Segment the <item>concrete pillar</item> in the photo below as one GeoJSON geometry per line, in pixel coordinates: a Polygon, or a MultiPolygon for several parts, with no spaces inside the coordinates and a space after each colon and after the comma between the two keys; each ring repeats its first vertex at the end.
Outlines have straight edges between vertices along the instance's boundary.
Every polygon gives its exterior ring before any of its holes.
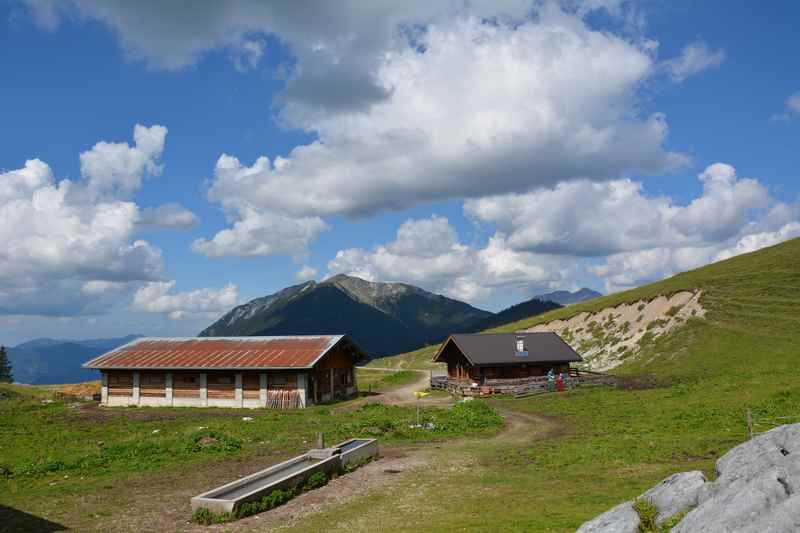
{"type": "Polygon", "coordinates": [[[203,407],[207,406],[208,404],[207,374],[204,372],[200,372],[200,402],[203,407]]]}
{"type": "Polygon", "coordinates": [[[331,401],[335,400],[334,378],[334,369],[332,368],[330,369],[329,369],[330,391],[330,397],[331,401]]]}
{"type": "Polygon", "coordinates": [[[261,407],[266,407],[267,403],[267,388],[268,384],[267,377],[267,373],[263,372],[260,375],[260,391],[259,398],[261,407]]]}
{"type": "Polygon", "coordinates": [[[173,404],[173,387],[172,372],[165,372],[165,401],[167,405],[172,406],[173,404]]]}
{"type": "Polygon", "coordinates": [[[237,407],[243,407],[243,382],[242,373],[238,372],[235,375],[235,400],[237,407]]]}
{"type": "Polygon", "coordinates": [[[101,404],[106,405],[108,402],[108,373],[102,370],[101,375],[101,404]]]}
{"type": "Polygon", "coordinates": [[[307,388],[307,376],[305,373],[297,374],[297,387],[300,399],[300,408],[306,408],[307,388]]]}
{"type": "Polygon", "coordinates": [[[133,403],[138,405],[140,400],[140,372],[134,370],[133,375],[133,389],[132,396],[133,394],[132,401],[133,403]]]}

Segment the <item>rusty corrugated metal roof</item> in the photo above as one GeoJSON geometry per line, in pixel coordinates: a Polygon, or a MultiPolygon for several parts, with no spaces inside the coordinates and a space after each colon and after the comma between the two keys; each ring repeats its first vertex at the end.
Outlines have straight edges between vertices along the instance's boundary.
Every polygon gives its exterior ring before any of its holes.
{"type": "Polygon", "coordinates": [[[343,335],[311,335],[303,336],[221,337],[175,338],[141,338],[89,361],[82,367],[100,369],[275,369],[310,368],[333,347],[344,339],[360,352],[358,348],[343,335]]]}

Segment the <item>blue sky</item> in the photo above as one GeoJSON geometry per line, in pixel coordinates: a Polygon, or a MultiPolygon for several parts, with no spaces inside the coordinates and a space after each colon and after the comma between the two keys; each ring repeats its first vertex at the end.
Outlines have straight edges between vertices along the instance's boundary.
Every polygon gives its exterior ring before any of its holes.
{"type": "Polygon", "coordinates": [[[232,305],[303,280],[342,272],[379,280],[408,282],[494,310],[552,289],[585,286],[611,292],[800,235],[800,182],[796,172],[800,127],[800,57],[795,25],[800,7],[791,1],[760,5],[728,2],[606,3],[470,2],[385,4],[329,3],[310,9],[274,9],[259,3],[197,3],[188,18],[180,4],[112,4],[67,0],[53,3],[7,2],[0,5],[0,136],[0,204],[6,253],[0,253],[0,342],[12,344],[38,336],[86,338],[129,334],[194,334],[232,305]]]}

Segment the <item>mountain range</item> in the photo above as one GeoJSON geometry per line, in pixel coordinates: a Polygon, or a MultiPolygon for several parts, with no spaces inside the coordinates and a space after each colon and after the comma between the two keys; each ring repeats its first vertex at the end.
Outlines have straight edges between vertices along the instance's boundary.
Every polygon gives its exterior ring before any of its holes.
{"type": "MultiPolygon", "coordinates": [[[[542,313],[560,307],[558,303],[535,298],[510,307],[497,313],[482,310],[460,301],[429,292],[409,284],[372,282],[346,275],[338,275],[321,282],[311,281],[286,288],[236,307],[199,334],[203,336],[233,336],[347,333],[372,357],[401,353],[437,342],[454,332],[468,333],[480,331],[542,313]]],[[[97,372],[81,368],[81,363],[129,342],[141,335],[130,335],[122,338],[74,340],[39,338],[11,347],[8,351],[16,382],[34,384],[70,383],[97,379],[97,372]]]]}
{"type": "Polygon", "coordinates": [[[33,384],[72,383],[98,379],[98,373],[93,370],[84,369],[80,366],[90,359],[140,337],[140,335],[131,335],[119,338],[76,340],[69,340],[46,338],[38,338],[7,349],[15,382],[33,384]]]}
{"type": "Polygon", "coordinates": [[[536,299],[554,302],[563,306],[578,303],[598,297],[602,296],[602,293],[601,293],[585,287],[573,292],[562,290],[552,292],[535,296],[536,299]]]}
{"type": "Polygon", "coordinates": [[[559,307],[554,303],[531,300],[497,313],[482,310],[460,301],[429,292],[409,284],[372,282],[348,275],[338,275],[321,282],[311,281],[287,288],[236,307],[200,333],[199,336],[235,336],[301,334],[324,334],[346,332],[372,357],[400,353],[440,340],[454,332],[473,332],[559,307]]]}

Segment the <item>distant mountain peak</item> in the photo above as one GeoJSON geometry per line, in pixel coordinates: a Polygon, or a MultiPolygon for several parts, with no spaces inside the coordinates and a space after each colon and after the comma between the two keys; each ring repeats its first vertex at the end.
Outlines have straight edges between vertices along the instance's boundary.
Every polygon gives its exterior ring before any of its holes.
{"type": "Polygon", "coordinates": [[[295,285],[236,307],[200,333],[200,336],[237,336],[291,334],[348,333],[370,354],[385,354],[415,348],[429,342],[436,341],[454,331],[461,331],[492,314],[463,302],[432,293],[406,283],[377,282],[339,273],[319,283],[313,281],[295,285]]]}
{"type": "Polygon", "coordinates": [[[96,379],[98,375],[96,371],[84,369],[80,366],[88,360],[132,341],[142,335],[129,335],[125,337],[81,340],[37,338],[10,348],[9,353],[16,382],[35,384],[70,383],[96,379]]]}
{"type": "Polygon", "coordinates": [[[603,294],[597,291],[584,287],[572,292],[564,290],[561,290],[535,296],[537,299],[549,301],[557,303],[561,305],[568,305],[577,303],[601,296],[603,294]]]}

